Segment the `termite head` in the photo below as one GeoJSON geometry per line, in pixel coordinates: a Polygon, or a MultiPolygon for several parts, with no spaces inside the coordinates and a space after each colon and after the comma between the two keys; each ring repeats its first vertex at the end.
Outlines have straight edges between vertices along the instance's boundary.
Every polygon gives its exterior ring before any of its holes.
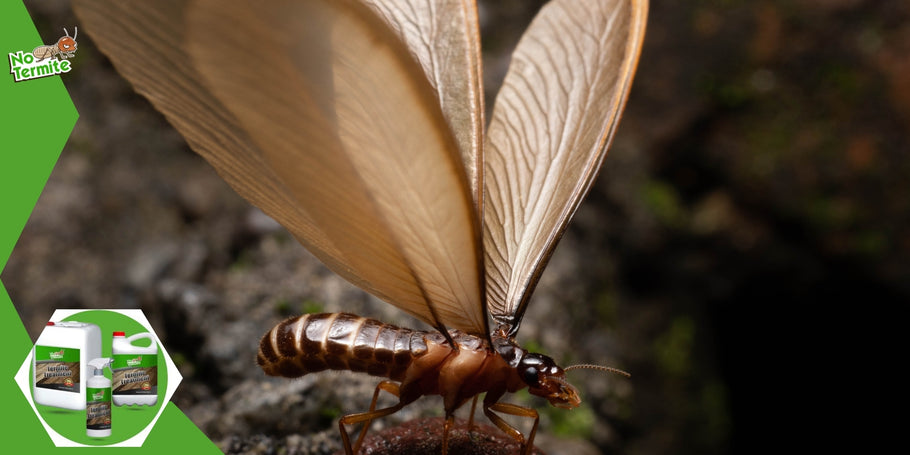
{"type": "Polygon", "coordinates": [[[68,35],[68,31],[64,28],[65,34],[66,36],[62,37],[58,40],[57,45],[58,49],[62,52],[74,52],[77,48],[77,44],[75,40],[76,36],[78,33],[78,28],[75,29],[73,38],[68,35]]]}
{"type": "Polygon", "coordinates": [[[517,368],[524,382],[528,384],[530,393],[545,398],[554,406],[569,409],[579,406],[581,401],[576,389],[567,382],[564,370],[555,364],[552,358],[540,354],[528,353],[521,358],[517,368]]]}

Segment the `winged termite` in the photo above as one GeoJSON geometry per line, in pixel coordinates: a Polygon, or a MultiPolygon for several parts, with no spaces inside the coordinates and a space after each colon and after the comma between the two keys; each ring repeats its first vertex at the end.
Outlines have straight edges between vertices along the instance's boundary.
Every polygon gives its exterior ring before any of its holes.
{"type": "Polygon", "coordinates": [[[277,220],[327,266],[355,284],[431,325],[436,331],[413,331],[344,313],[307,315],[281,322],[261,340],[258,362],[268,374],[294,377],[326,369],[361,371],[381,377],[369,411],[343,416],[339,424],[347,454],[357,451],[370,421],[395,412],[423,395],[442,394],[446,417],[443,450],[458,407],[484,392],[483,413],[530,452],[537,426],[537,410],[498,401],[507,393],[526,388],[561,408],[579,406],[579,394],[565,379],[565,371],[547,356],[527,352],[514,341],[531,294],[555,246],[594,179],[610,143],[631,84],[644,32],[647,0],[554,0],[543,8],[519,41],[485,135],[477,12],[474,0],[318,0],[277,2],[264,9],[254,2],[185,1],[85,1],[76,6],[83,26],[126,78],[155,105],[236,191],[277,220]],[[533,418],[532,430],[525,436],[505,421],[502,414],[533,418]],[[381,389],[398,397],[397,405],[374,409],[381,389]],[[344,425],[365,423],[353,445],[344,425]]]}

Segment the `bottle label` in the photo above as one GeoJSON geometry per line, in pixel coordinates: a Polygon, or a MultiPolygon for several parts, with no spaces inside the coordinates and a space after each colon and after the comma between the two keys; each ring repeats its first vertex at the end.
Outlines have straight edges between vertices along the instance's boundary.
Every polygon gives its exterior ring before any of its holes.
{"type": "Polygon", "coordinates": [[[77,348],[46,346],[35,345],[35,387],[46,389],[78,393],[80,392],[80,350],[77,348]]]}
{"type": "Polygon", "coordinates": [[[157,354],[114,354],[111,367],[113,372],[112,380],[113,384],[113,393],[117,395],[157,395],[158,378],[157,359],[157,354]]]}
{"type": "Polygon", "coordinates": [[[87,398],[86,415],[86,428],[90,430],[111,430],[111,388],[98,388],[86,387],[87,398]]]}

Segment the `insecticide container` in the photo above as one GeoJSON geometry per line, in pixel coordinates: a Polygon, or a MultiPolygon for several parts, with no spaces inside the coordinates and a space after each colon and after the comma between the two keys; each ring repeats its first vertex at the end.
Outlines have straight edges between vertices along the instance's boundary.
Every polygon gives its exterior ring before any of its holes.
{"type": "Polygon", "coordinates": [[[91,374],[86,384],[86,432],[89,437],[106,437],[111,435],[111,401],[112,381],[104,376],[103,368],[111,366],[112,358],[97,358],[88,362],[88,368],[91,374]]]}
{"type": "Polygon", "coordinates": [[[113,403],[118,406],[131,405],[156,405],[158,397],[158,386],[157,345],[152,334],[147,332],[126,337],[125,332],[114,332],[112,346],[113,362],[112,366],[113,380],[113,389],[112,393],[113,403]],[[151,341],[149,346],[137,346],[132,343],[146,339],[151,341]]]}
{"type": "Polygon", "coordinates": [[[65,409],[78,410],[86,409],[86,382],[90,373],[85,370],[88,361],[101,356],[101,337],[100,328],[94,324],[70,321],[68,322],[49,322],[39,337],[33,350],[33,396],[36,403],[65,409]]]}

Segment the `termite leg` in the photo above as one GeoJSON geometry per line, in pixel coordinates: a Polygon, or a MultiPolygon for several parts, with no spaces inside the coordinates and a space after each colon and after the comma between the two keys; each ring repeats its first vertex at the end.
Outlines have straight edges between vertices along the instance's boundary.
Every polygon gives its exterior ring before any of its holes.
{"type": "MultiPolygon", "coordinates": [[[[380,391],[383,390],[395,396],[400,398],[400,390],[398,384],[390,381],[381,381],[377,386],[374,392],[370,407],[368,412],[374,412],[377,404],[380,391]]],[[[372,419],[365,422],[357,439],[354,446],[356,450],[358,450],[365,436],[372,421],[372,419]]]]}
{"type": "Polygon", "coordinates": [[[521,444],[521,455],[529,455],[531,450],[539,421],[539,413],[534,409],[524,407],[509,403],[503,403],[499,402],[489,403],[485,400],[484,405],[484,414],[499,428],[521,444]],[[529,417],[534,419],[533,426],[526,442],[520,431],[510,425],[493,411],[521,417],[529,417]]]}
{"type": "Polygon", "coordinates": [[[448,443],[449,435],[450,431],[453,426],[454,422],[454,413],[448,413],[444,425],[444,431],[442,444],[442,448],[441,455],[447,455],[448,443]]]}
{"type": "Polygon", "coordinates": [[[390,381],[381,381],[376,387],[369,411],[362,413],[352,414],[344,416],[339,420],[339,428],[342,438],[346,455],[352,455],[359,450],[369,426],[373,419],[392,414],[403,408],[407,403],[400,401],[400,389],[397,383],[390,381]],[[399,402],[395,405],[390,407],[377,410],[375,409],[380,391],[383,390],[399,398],[399,402]],[[363,422],[363,427],[352,449],[349,438],[344,425],[352,425],[363,422]]]}
{"type": "Polygon", "coordinates": [[[474,417],[477,401],[478,403],[479,394],[475,395],[473,399],[468,422],[468,427],[469,431],[473,430],[474,426],[474,417]]]}

